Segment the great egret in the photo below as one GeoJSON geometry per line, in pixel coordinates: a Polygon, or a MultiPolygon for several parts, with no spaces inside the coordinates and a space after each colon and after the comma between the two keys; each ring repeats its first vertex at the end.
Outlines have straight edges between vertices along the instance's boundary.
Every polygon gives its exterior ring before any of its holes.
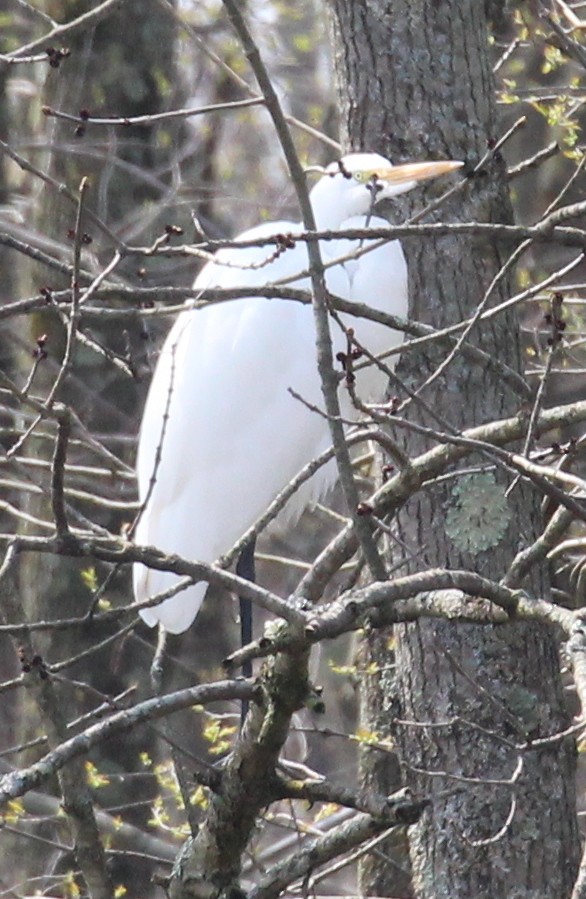
{"type": "MultiPolygon", "coordinates": [[[[283,280],[297,288],[310,288],[308,277],[294,278],[309,268],[306,243],[295,240],[274,259],[270,246],[222,249],[202,270],[193,284],[196,295],[211,287],[250,286],[250,297],[180,313],[165,342],[151,383],[140,432],[137,467],[140,498],[148,500],[136,530],[136,540],[196,561],[211,562],[232,546],[297,472],[329,444],[328,422],[289,392],[289,387],[315,408],[322,403],[321,387],[315,364],[315,337],[311,307],[297,302],[256,297],[253,288],[283,280]]],[[[462,163],[447,161],[395,165],[378,154],[353,153],[330,165],[309,194],[318,229],[381,228],[389,223],[369,215],[374,202],[410,191],[417,183],[454,170],[462,163]]],[[[392,241],[360,256],[326,269],[326,284],[330,293],[405,317],[408,310],[406,263],[399,241],[392,241]]],[[[140,613],[149,626],[160,622],[168,632],[181,633],[189,627],[200,608],[207,586],[203,581],[140,613]]],[[[403,335],[367,320],[355,318],[350,321],[359,343],[375,354],[399,344],[403,335]]],[[[178,576],[134,565],[135,598],[143,600],[176,584],[178,576]]],[[[293,520],[304,506],[324,492],[335,473],[332,466],[320,471],[289,502],[285,511],[293,520]]],[[[238,239],[248,241],[281,234],[293,236],[303,230],[301,224],[279,221],[259,225],[241,234],[238,239]]],[[[319,242],[324,264],[360,248],[360,241],[341,239],[319,242]]],[[[385,386],[373,365],[360,374],[356,391],[366,399],[385,386]]],[[[346,351],[348,340],[338,325],[331,323],[335,351],[346,351]]],[[[344,413],[352,412],[347,400],[344,413]]]]}

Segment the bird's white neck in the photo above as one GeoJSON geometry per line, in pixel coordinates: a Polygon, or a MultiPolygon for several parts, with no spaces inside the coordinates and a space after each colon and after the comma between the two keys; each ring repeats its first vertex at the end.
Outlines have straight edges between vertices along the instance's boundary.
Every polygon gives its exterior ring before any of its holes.
{"type": "Polygon", "coordinates": [[[367,194],[365,190],[360,204],[356,204],[347,192],[341,193],[339,189],[339,178],[344,176],[338,175],[332,177],[322,177],[311,190],[310,198],[317,229],[321,231],[339,229],[344,221],[354,215],[368,212],[366,207],[367,194]]]}

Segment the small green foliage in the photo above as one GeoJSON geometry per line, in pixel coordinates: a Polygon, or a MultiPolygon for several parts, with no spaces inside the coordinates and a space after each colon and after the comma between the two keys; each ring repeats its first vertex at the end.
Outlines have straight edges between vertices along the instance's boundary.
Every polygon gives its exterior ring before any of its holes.
{"type": "Polygon", "coordinates": [[[0,817],[0,826],[6,824],[12,825],[16,824],[25,813],[24,805],[21,800],[10,800],[7,804],[5,812],[0,817]]]}
{"type": "Polygon", "coordinates": [[[294,47],[298,52],[305,53],[311,52],[314,48],[314,42],[310,35],[304,34],[299,34],[294,37],[293,42],[294,47]]]}
{"type": "Polygon", "coordinates": [[[148,824],[158,829],[171,834],[178,839],[183,839],[189,834],[189,829],[184,819],[184,805],[179,784],[176,777],[173,763],[169,761],[154,766],[153,771],[155,775],[160,792],[151,805],[151,817],[148,824]]]}
{"type": "Polygon", "coordinates": [[[151,817],[149,820],[149,825],[155,828],[171,834],[178,839],[183,839],[188,835],[189,830],[186,824],[182,826],[177,826],[173,825],[171,815],[164,798],[160,796],[153,801],[151,808],[151,817]]]}
{"type": "Polygon", "coordinates": [[[75,873],[71,870],[64,875],[62,882],[62,895],[67,899],[77,899],[82,895],[76,880],[75,873]]]}
{"type": "Polygon", "coordinates": [[[502,81],[505,89],[499,93],[499,102],[506,105],[514,104],[519,102],[519,96],[514,92],[517,87],[517,83],[516,80],[509,78],[503,78],[502,81]]]}
{"type": "Polygon", "coordinates": [[[168,96],[171,92],[172,86],[171,82],[161,67],[155,67],[150,70],[155,80],[157,88],[161,96],[168,96]]]}
{"type": "Polygon", "coordinates": [[[517,270],[516,275],[517,282],[520,288],[524,290],[531,286],[532,282],[532,276],[531,272],[528,268],[524,266],[520,266],[517,270]]]}
{"type": "Polygon", "coordinates": [[[85,586],[92,592],[97,590],[98,586],[98,579],[95,567],[94,566],[90,566],[81,570],[81,578],[85,586]]]}
{"type": "Polygon", "coordinates": [[[458,550],[475,555],[496,546],[505,535],[510,518],[510,513],[504,492],[491,473],[481,473],[463,476],[452,490],[452,501],[446,516],[446,533],[458,550]]]}
{"type": "Polygon", "coordinates": [[[110,784],[110,779],[105,775],[101,774],[95,764],[90,761],[85,762],[86,779],[89,787],[93,789],[99,789],[110,784]]]}
{"type": "Polygon", "coordinates": [[[325,803],[318,811],[314,819],[314,823],[317,823],[326,819],[335,814],[340,810],[340,806],[336,803],[331,802],[329,803],[325,803]]]}
{"type": "Polygon", "coordinates": [[[551,44],[545,44],[543,51],[544,57],[541,69],[543,74],[549,74],[557,70],[565,61],[562,52],[556,47],[551,44]]]}
{"type": "Polygon", "coordinates": [[[383,739],[374,731],[369,731],[363,728],[361,728],[351,735],[351,739],[363,746],[373,746],[384,751],[392,751],[393,747],[392,741],[389,738],[383,739]]]}
{"type": "Polygon", "coordinates": [[[330,670],[334,673],[340,675],[354,677],[357,673],[357,669],[355,665],[336,665],[330,659],[329,664],[330,670]]]}
{"type": "MultiPolygon", "coordinates": [[[[95,593],[99,587],[99,582],[98,575],[94,566],[90,566],[81,570],[80,574],[83,584],[90,592],[95,593]]],[[[111,601],[105,596],[101,596],[97,604],[100,611],[108,611],[112,606],[111,601]]]]}
{"type": "Polygon", "coordinates": [[[191,794],[189,802],[191,806],[199,808],[204,811],[209,807],[209,798],[207,790],[199,784],[191,794]]]}
{"type": "Polygon", "coordinates": [[[517,28],[517,37],[519,41],[526,41],[530,39],[530,33],[526,23],[525,22],[522,11],[519,9],[513,9],[513,20],[517,28]]]}
{"type": "MultiPolygon", "coordinates": [[[[564,155],[576,158],[575,148],[581,131],[580,126],[574,115],[575,107],[572,98],[560,93],[555,100],[543,101],[533,99],[529,101],[531,106],[544,117],[549,127],[554,128],[556,132],[559,144],[564,147],[564,155]]],[[[577,158],[581,157],[583,153],[579,152],[577,158]]]]}
{"type": "Polygon", "coordinates": [[[175,798],[178,807],[183,809],[183,804],[179,787],[177,780],[173,763],[169,761],[154,766],[154,773],[158,784],[162,791],[166,792],[175,798]]]}
{"type": "Polygon", "coordinates": [[[218,716],[208,715],[206,723],[203,730],[204,739],[208,742],[209,746],[208,751],[213,755],[222,755],[231,750],[233,738],[239,728],[234,724],[227,724],[218,716]]]}

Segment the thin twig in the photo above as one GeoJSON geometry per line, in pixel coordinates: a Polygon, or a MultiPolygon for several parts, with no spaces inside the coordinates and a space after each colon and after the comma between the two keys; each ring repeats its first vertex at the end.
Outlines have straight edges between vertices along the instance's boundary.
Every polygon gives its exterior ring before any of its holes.
{"type": "Polygon", "coordinates": [[[124,126],[143,124],[152,124],[163,121],[188,118],[202,115],[230,110],[238,111],[241,109],[264,104],[264,99],[259,97],[204,106],[173,110],[155,114],[128,117],[118,116],[114,117],[86,115],[73,115],[59,111],[47,106],[43,106],[41,111],[46,116],[60,119],[83,125],[124,126]]]}
{"type": "Polygon", "coordinates": [[[8,59],[17,59],[22,56],[29,55],[39,49],[43,49],[50,43],[72,38],[90,28],[95,26],[113,12],[117,11],[127,0],[105,0],[101,4],[67,23],[55,25],[51,30],[41,37],[7,54],[8,59]]]}

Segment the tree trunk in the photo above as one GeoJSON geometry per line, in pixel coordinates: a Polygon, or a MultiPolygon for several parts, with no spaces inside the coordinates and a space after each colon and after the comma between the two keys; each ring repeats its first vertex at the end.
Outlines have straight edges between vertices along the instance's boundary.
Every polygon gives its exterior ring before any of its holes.
{"type": "MultiPolygon", "coordinates": [[[[139,18],[129,5],[67,42],[70,55],[57,69],[50,68],[42,92],[43,103],[75,115],[81,108],[98,115],[132,116],[160,112],[172,105],[175,76],[173,21],[154,1],[148,0],[139,18]]],[[[156,143],[162,139],[156,125],[130,125],[123,128],[77,127],[69,121],[40,117],[44,135],[34,162],[76,193],[83,176],[89,177],[86,206],[106,219],[114,232],[126,237],[125,225],[139,217],[138,211],[159,198],[167,174],[160,176],[160,187],[153,187],[152,172],[165,160],[165,153],[156,143]]],[[[74,372],[67,378],[56,398],[82,411],[85,425],[106,436],[104,441],[130,465],[134,462],[132,450],[122,450],[116,436],[127,433],[137,402],[136,382],[104,357],[77,345],[74,372]]],[[[84,614],[91,599],[80,572],[86,565],[32,554],[20,568],[20,590],[30,620],[84,614]]],[[[37,336],[46,332],[48,359],[34,380],[38,394],[46,394],[55,377],[65,343],[64,327],[52,310],[30,316],[27,370],[37,336]]],[[[34,221],[37,231],[68,246],[67,232],[75,225],[76,207],[56,196],[53,188],[42,188],[35,203],[34,221]]],[[[123,357],[140,343],[138,322],[130,324],[124,333],[119,325],[87,326],[83,319],[81,325],[98,343],[123,357]]],[[[34,294],[42,284],[56,290],[70,286],[68,277],[49,273],[36,262],[28,262],[29,293],[34,294]]],[[[92,9],[94,5],[86,0],[69,3],[52,0],[49,11],[56,21],[66,21],[92,9]]],[[[83,224],[92,241],[89,250],[101,263],[110,261],[113,249],[92,225],[83,224]]],[[[53,445],[45,440],[40,448],[28,441],[23,451],[51,457],[53,445]]],[[[113,512],[103,523],[115,532],[130,518],[113,512]]],[[[45,499],[32,498],[29,509],[35,514],[48,517],[45,499]]],[[[136,263],[118,267],[115,275],[135,276],[136,263]]],[[[52,637],[47,637],[42,650],[50,656],[53,650],[52,637]]],[[[56,637],[60,653],[65,652],[65,637],[62,633],[56,637]]],[[[71,634],[71,651],[78,649],[79,632],[71,634]]],[[[140,364],[134,353],[130,360],[136,370],[140,364]]],[[[105,682],[110,680],[111,671],[103,667],[105,682]]],[[[113,684],[99,684],[106,692],[113,684]]],[[[93,642],[97,634],[90,633],[87,640],[93,642]]],[[[171,130],[169,142],[177,136],[171,130]]],[[[72,257],[64,251],[67,263],[72,257]]]]}
{"type": "MultiPolygon", "coordinates": [[[[175,30],[171,16],[152,0],[147,1],[138,13],[128,3],[93,28],[67,38],[70,54],[58,68],[48,68],[40,96],[43,103],[73,115],[84,107],[92,114],[127,116],[161,112],[173,104],[176,75],[174,51],[175,30]]],[[[168,173],[156,171],[169,156],[161,141],[161,126],[147,125],[121,128],[77,127],[69,121],[38,116],[37,152],[23,151],[33,162],[76,193],[83,176],[90,176],[87,206],[107,220],[114,232],[126,237],[125,225],[139,218],[139,208],[147,209],[160,195],[168,173]],[[161,186],[153,187],[155,171],[161,186]]],[[[103,441],[132,465],[133,452],[115,437],[128,432],[132,414],[136,407],[136,382],[101,356],[77,344],[75,364],[56,398],[79,410],[87,427],[106,436],[103,441]]],[[[91,607],[90,564],[60,557],[33,553],[21,556],[17,588],[28,621],[82,616],[91,607]]],[[[137,679],[136,664],[145,664],[145,658],[129,652],[122,643],[97,651],[65,670],[66,675],[91,683],[93,688],[113,697],[137,679]]],[[[37,336],[46,332],[48,360],[36,373],[33,394],[45,396],[54,381],[64,346],[64,327],[52,310],[34,313],[21,329],[26,350],[22,352],[16,382],[23,384],[32,365],[32,354],[37,336]]],[[[35,180],[30,194],[36,198],[28,220],[37,233],[63,246],[63,259],[70,263],[74,244],[66,236],[77,220],[75,207],[35,180]]],[[[35,648],[49,664],[60,662],[96,645],[117,626],[88,624],[86,628],[35,635],[35,648]]],[[[34,295],[44,284],[55,290],[69,286],[69,279],[19,256],[18,267],[22,294],[34,295]]],[[[107,770],[133,769],[138,751],[145,750],[144,733],[110,742],[100,758],[107,770]]],[[[39,720],[28,693],[21,691],[14,744],[39,735],[39,720]]],[[[80,324],[98,342],[125,356],[127,336],[118,325],[91,326],[80,324]]],[[[47,9],[57,22],[66,22],[96,7],[94,2],[52,0],[47,9]]],[[[21,456],[51,460],[54,441],[33,436],[24,445],[21,456]]],[[[90,224],[82,225],[93,240],[87,252],[107,263],[114,250],[90,224]]],[[[26,510],[41,518],[52,519],[47,494],[29,496],[26,510]]],[[[116,533],[132,513],[104,510],[100,522],[116,533]]],[[[129,582],[119,577],[106,594],[111,602],[129,601],[129,582]]],[[[117,857],[112,870],[119,880],[130,879],[133,862],[117,857]]],[[[67,460],[95,464],[95,456],[74,447],[71,442],[67,460]]],[[[46,870],[45,858],[40,855],[22,860],[24,875],[33,876],[35,863],[46,870]]],[[[149,869],[145,864],[135,885],[139,893],[148,889],[149,869]]],[[[141,346],[137,322],[129,325],[128,343],[141,346]]],[[[84,712],[96,702],[94,697],[75,696],[84,712]]],[[[110,485],[96,486],[95,480],[82,485],[90,491],[110,490],[110,485]]],[[[65,706],[71,694],[68,687],[56,690],[65,706]]],[[[145,799],[144,783],[135,792],[136,801],[145,799]]],[[[125,275],[133,276],[136,261],[126,265],[125,275]]],[[[143,821],[145,813],[141,807],[134,814],[134,821],[143,821]]],[[[65,484],[70,487],[74,477],[67,471],[65,484]]],[[[106,575],[103,569],[95,573],[98,582],[106,575]]],[[[84,256],[82,264],[89,266],[89,258],[84,256]]]]}
{"type": "MultiPolygon", "coordinates": [[[[521,624],[482,627],[446,621],[423,620],[397,628],[395,670],[389,648],[389,633],[367,637],[367,659],[378,667],[365,692],[363,727],[395,742],[404,780],[430,799],[429,811],[409,835],[414,892],[421,897],[567,896],[575,876],[578,853],[574,787],[574,746],[570,740],[539,751],[519,751],[514,744],[556,733],[567,725],[555,636],[543,627],[521,624]]],[[[483,4],[475,0],[331,0],[345,147],[383,152],[395,160],[446,158],[462,159],[473,167],[500,133],[496,111],[483,4]]],[[[498,467],[425,487],[402,511],[394,523],[407,550],[402,571],[435,566],[470,569],[499,580],[518,550],[532,541],[539,528],[539,495],[519,484],[505,497],[512,476],[498,467]]],[[[506,258],[498,247],[478,238],[446,237],[405,243],[410,268],[411,316],[441,328],[471,315],[506,258]]],[[[445,432],[446,420],[455,431],[518,412],[522,401],[495,374],[459,357],[421,394],[430,407],[445,420],[443,425],[412,403],[406,416],[445,432]]],[[[439,220],[510,221],[512,217],[499,155],[436,215],[439,220]]],[[[469,340],[518,371],[522,367],[517,323],[512,315],[502,315],[472,330],[469,340]]],[[[405,878],[378,857],[363,865],[361,886],[364,894],[408,895],[405,878]]],[[[436,369],[446,350],[428,347],[404,355],[398,372],[410,387],[418,387],[436,369]]],[[[370,749],[364,764],[365,782],[387,791],[395,785],[384,780],[398,768],[370,749]]],[[[429,438],[393,432],[412,457],[431,445],[429,438]]],[[[533,570],[522,586],[539,596],[549,589],[547,571],[533,570]]],[[[490,297],[491,306],[509,295],[507,279],[502,277],[490,297]]],[[[420,191],[402,204],[402,214],[423,203],[420,191]]],[[[486,465],[486,458],[470,455],[465,466],[486,465]]]]}

